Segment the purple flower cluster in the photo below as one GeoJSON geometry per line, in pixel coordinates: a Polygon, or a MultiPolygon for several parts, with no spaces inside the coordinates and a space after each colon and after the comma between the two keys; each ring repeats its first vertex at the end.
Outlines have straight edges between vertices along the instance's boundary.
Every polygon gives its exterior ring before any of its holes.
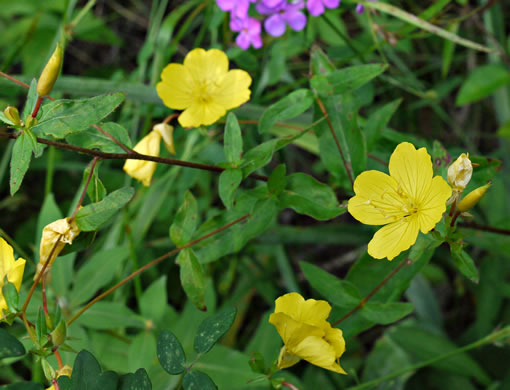
{"type": "MultiPolygon", "coordinates": [[[[337,8],[340,4],[341,0],[216,0],[217,4],[222,11],[230,12],[231,17],[230,22],[230,27],[232,31],[239,33],[236,38],[236,43],[241,49],[245,50],[252,46],[257,49],[262,47],[261,28],[261,22],[257,19],[249,15],[249,12],[251,3],[255,3],[255,9],[257,13],[265,18],[263,22],[265,31],[271,36],[278,37],[285,33],[287,26],[294,30],[299,31],[303,29],[306,25],[307,19],[304,12],[305,7],[312,16],[318,16],[325,12],[326,8],[332,9],[337,8]]],[[[363,7],[359,4],[356,12],[363,13],[363,7]]]]}

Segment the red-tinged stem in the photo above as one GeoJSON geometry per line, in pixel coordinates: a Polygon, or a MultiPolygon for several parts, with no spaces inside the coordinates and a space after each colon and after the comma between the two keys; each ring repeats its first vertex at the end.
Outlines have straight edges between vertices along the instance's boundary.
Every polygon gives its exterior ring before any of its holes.
{"type": "Polygon", "coordinates": [[[460,213],[458,210],[454,215],[451,221],[450,226],[452,227],[454,226],[456,221],[460,215],[460,213]]]}
{"type": "Polygon", "coordinates": [[[129,148],[123,144],[118,140],[110,134],[105,130],[98,126],[94,124],[93,127],[99,131],[104,135],[110,139],[120,147],[128,154],[136,154],[138,153],[129,148]]]}
{"type": "Polygon", "coordinates": [[[38,96],[36,103],[36,104],[33,111],[31,115],[35,119],[39,111],[41,104],[43,100],[43,98],[42,96],[38,96]]]}
{"type": "Polygon", "coordinates": [[[58,383],[56,379],[52,379],[52,384],[55,390],[60,390],[59,387],[58,383]]]}
{"type": "Polygon", "coordinates": [[[281,385],[289,388],[292,390],[300,390],[297,387],[292,384],[288,382],[282,382],[281,385]]]}
{"type": "Polygon", "coordinates": [[[507,235],[510,235],[510,229],[506,229],[489,226],[484,225],[480,225],[476,223],[472,222],[468,223],[460,223],[458,224],[460,227],[474,229],[482,231],[507,235]]]}
{"type": "Polygon", "coordinates": [[[71,325],[79,317],[90,307],[128,282],[138,275],[150,268],[156,265],[162,261],[178,253],[182,250],[190,247],[225,230],[234,225],[241,222],[250,217],[250,214],[246,214],[232,222],[217,229],[201,237],[171,251],[147,264],[136,271],[132,273],[120,282],[95,298],[86,305],[75,315],[67,322],[67,326],[71,325]]]}
{"type": "Polygon", "coordinates": [[[60,353],[58,350],[55,350],[54,352],[57,362],[59,369],[62,369],[64,366],[60,353]]]}
{"type": "Polygon", "coordinates": [[[90,172],[84,187],[77,205],[76,206],[71,217],[71,221],[72,220],[74,219],[82,204],[93,174],[96,165],[99,160],[98,156],[93,158],[92,162],[90,172]]]}
{"type": "Polygon", "coordinates": [[[162,122],[165,124],[166,124],[170,123],[173,119],[177,118],[180,114],[179,113],[176,113],[172,114],[166,117],[164,121],[162,122]]]}
{"type": "Polygon", "coordinates": [[[411,261],[409,259],[405,259],[392,270],[391,273],[384,278],[367,296],[363,298],[359,304],[349,312],[341,318],[332,324],[333,328],[339,324],[346,319],[362,308],[367,302],[370,299],[393,277],[397,274],[400,269],[407,265],[411,265],[411,261]]]}

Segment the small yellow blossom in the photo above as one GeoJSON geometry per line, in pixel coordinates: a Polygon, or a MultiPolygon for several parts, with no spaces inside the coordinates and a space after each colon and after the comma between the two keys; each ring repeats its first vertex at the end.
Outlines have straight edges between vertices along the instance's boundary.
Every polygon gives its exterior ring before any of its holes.
{"type": "MultiPolygon", "coordinates": [[[[166,147],[170,153],[175,154],[173,142],[173,127],[163,123],[154,126],[152,131],[140,140],[133,150],[141,154],[159,157],[161,140],[163,139],[166,147]]],[[[142,182],[144,186],[150,186],[152,179],[152,177],[156,169],[157,162],[130,159],[125,162],[123,169],[126,173],[135,179],[142,182]]]]}
{"type": "Polygon", "coordinates": [[[375,233],[368,245],[368,253],[375,258],[387,258],[391,260],[414,244],[420,231],[425,234],[435,227],[441,218],[446,208],[446,202],[450,198],[452,191],[450,187],[442,177],[438,176],[433,177],[433,171],[431,158],[424,147],[417,150],[412,144],[405,142],[398,145],[390,158],[389,167],[390,175],[373,170],[363,172],[356,179],[354,185],[355,196],[350,199],[348,205],[348,210],[352,216],[362,223],[372,225],[386,225],[375,233]]]}
{"type": "Polygon", "coordinates": [[[472,191],[464,197],[458,205],[457,208],[459,212],[465,212],[469,210],[475,206],[483,197],[491,185],[490,181],[489,183],[476,189],[472,191]]]}
{"type": "Polygon", "coordinates": [[[469,158],[469,154],[462,153],[454,163],[449,166],[447,176],[449,184],[452,186],[454,192],[461,193],[466,187],[470,180],[472,176],[473,171],[473,167],[471,162],[469,158]]]}
{"type": "Polygon", "coordinates": [[[337,328],[332,328],[327,319],[332,308],[327,301],[310,299],[306,300],[298,293],[289,293],[278,298],[275,303],[275,312],[269,317],[269,322],[275,326],[284,343],[278,359],[278,368],[282,369],[292,366],[302,359],[322,368],[346,375],[338,360],[345,351],[345,342],[341,330],[337,328]]]}
{"type": "Polygon", "coordinates": [[[34,280],[37,278],[48,258],[51,255],[48,265],[45,271],[45,275],[50,270],[52,264],[66,245],[67,244],[71,245],[73,241],[81,232],[74,219],[69,218],[60,219],[51,223],[44,227],[40,245],[40,258],[34,278],[34,280]],[[53,249],[56,243],[56,246],[54,250],[53,249]]]}
{"type": "Polygon", "coordinates": [[[2,289],[4,285],[6,276],[9,282],[14,284],[18,292],[19,292],[22,281],[26,261],[22,258],[14,259],[13,249],[4,239],[0,237],[0,317],[3,316],[3,311],[8,309],[7,303],[2,293],[2,289]]]}
{"type": "Polygon", "coordinates": [[[158,94],[163,101],[165,105],[173,109],[184,110],[177,120],[184,127],[195,127],[212,124],[224,115],[227,110],[237,107],[249,100],[251,92],[249,88],[252,80],[249,74],[242,70],[228,70],[229,64],[226,54],[222,50],[212,49],[207,51],[203,49],[194,49],[185,56],[183,65],[174,63],[167,65],[163,70],[161,75],[162,81],[157,84],[156,88],[158,94]]]}

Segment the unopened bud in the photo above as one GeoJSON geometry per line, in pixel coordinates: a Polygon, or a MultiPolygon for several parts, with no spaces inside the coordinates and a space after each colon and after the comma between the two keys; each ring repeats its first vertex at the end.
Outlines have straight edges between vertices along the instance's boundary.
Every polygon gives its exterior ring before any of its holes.
{"type": "Polygon", "coordinates": [[[37,88],[38,95],[42,97],[48,95],[51,91],[60,73],[63,61],[63,50],[59,43],[56,48],[42,72],[40,76],[38,81],[37,88]]]}
{"type": "Polygon", "coordinates": [[[42,358],[41,361],[41,365],[45,376],[48,381],[52,381],[51,380],[56,378],[56,372],[52,366],[50,364],[45,358],[42,358]]]}
{"type": "Polygon", "coordinates": [[[34,126],[38,123],[38,120],[30,115],[26,118],[25,123],[25,128],[28,129],[29,129],[34,126]]]}
{"type": "Polygon", "coordinates": [[[17,108],[12,106],[8,106],[4,111],[4,115],[8,118],[6,119],[10,120],[14,125],[19,126],[21,123],[19,113],[17,108]]]}
{"type": "Polygon", "coordinates": [[[469,182],[472,176],[473,168],[472,164],[469,158],[469,154],[462,153],[455,162],[454,162],[449,166],[447,176],[449,184],[452,186],[454,191],[458,192],[462,192],[465,188],[469,182]]]}
{"type": "Polygon", "coordinates": [[[57,326],[51,333],[51,338],[52,342],[55,346],[59,346],[65,342],[67,334],[66,323],[64,320],[61,320],[57,326]]]}
{"type": "Polygon", "coordinates": [[[472,191],[463,198],[457,207],[459,212],[465,212],[469,210],[475,206],[483,197],[491,185],[490,181],[489,183],[472,191]]]}
{"type": "Polygon", "coordinates": [[[158,132],[161,135],[166,148],[170,154],[175,155],[175,150],[173,137],[173,133],[174,127],[170,125],[163,123],[161,123],[154,126],[153,130],[158,132]]]}

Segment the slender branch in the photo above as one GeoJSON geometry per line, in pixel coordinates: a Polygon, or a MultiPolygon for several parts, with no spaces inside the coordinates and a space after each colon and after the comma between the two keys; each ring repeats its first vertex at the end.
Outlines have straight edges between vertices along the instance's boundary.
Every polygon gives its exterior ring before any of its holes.
{"type": "Polygon", "coordinates": [[[57,362],[59,369],[62,369],[64,366],[60,353],[57,348],[54,352],[57,362]]]}
{"type": "Polygon", "coordinates": [[[100,127],[94,124],[93,127],[99,131],[104,135],[110,139],[116,144],[120,147],[128,154],[139,154],[126,146],[110,134],[106,131],[100,127]]]}
{"type": "Polygon", "coordinates": [[[338,149],[342,159],[345,168],[350,181],[352,185],[354,185],[353,172],[351,164],[347,161],[344,154],[341,146],[338,139],[333,127],[332,123],[322,102],[320,98],[317,96],[316,101],[322,113],[325,117],[338,149]]]}
{"type": "MultiPolygon", "coordinates": [[[[138,160],[151,161],[168,165],[179,166],[216,172],[223,172],[226,168],[210,165],[190,162],[167,158],[152,156],[141,154],[115,153],[107,153],[103,152],[54,141],[41,138],[37,138],[37,142],[44,144],[53,146],[60,149],[70,150],[76,152],[97,157],[104,160],[122,160],[133,159],[138,160]]],[[[268,181],[267,176],[252,173],[249,177],[263,181],[268,181]]],[[[15,139],[20,135],[16,133],[10,134],[4,133],[0,133],[0,137],[15,139]]]]}
{"type": "Polygon", "coordinates": [[[460,215],[461,214],[458,210],[454,215],[451,221],[450,226],[451,227],[453,227],[454,226],[456,221],[460,215]]]}
{"type": "Polygon", "coordinates": [[[181,114],[177,113],[174,113],[166,117],[164,121],[163,122],[164,124],[168,124],[170,122],[175,118],[176,118],[181,114]]]}
{"type": "Polygon", "coordinates": [[[281,385],[287,387],[292,390],[299,390],[298,388],[291,383],[287,382],[282,382],[281,385]]]}
{"type": "Polygon", "coordinates": [[[489,232],[502,234],[506,235],[510,235],[510,229],[506,229],[494,227],[490,226],[482,225],[472,222],[468,223],[459,223],[458,226],[465,228],[467,228],[479,230],[489,232]]]}
{"type": "Polygon", "coordinates": [[[71,221],[72,220],[74,219],[82,204],[93,174],[96,165],[99,159],[98,157],[94,157],[94,158],[91,165],[90,172],[84,187],[81,194],[80,198],[75,208],[71,217],[71,221]]]}
{"type": "Polygon", "coordinates": [[[60,390],[58,383],[56,379],[52,379],[52,384],[55,390],[60,390]]]}
{"type": "Polygon", "coordinates": [[[411,261],[409,259],[405,259],[392,270],[391,273],[384,278],[367,296],[363,298],[359,304],[349,312],[341,318],[332,324],[333,328],[339,324],[346,319],[362,308],[370,298],[372,298],[391,278],[401,269],[405,266],[411,264],[411,261]]]}
{"type": "Polygon", "coordinates": [[[31,88],[30,87],[29,85],[23,82],[12,77],[5,73],[0,71],[0,76],[5,78],[13,82],[18,85],[23,87],[27,89],[31,88]]]}
{"type": "Polygon", "coordinates": [[[25,312],[34,292],[36,287],[40,281],[43,276],[46,269],[62,237],[62,235],[59,235],[59,236],[52,248],[52,249],[41,270],[34,281],[32,286],[21,310],[22,314],[23,316],[25,312]]]}
{"type": "Polygon", "coordinates": [[[131,274],[120,282],[95,298],[86,305],[66,323],[68,327],[89,308],[96,303],[128,282],[141,273],[168,258],[178,253],[184,249],[189,248],[198,243],[227,229],[234,225],[243,221],[250,217],[249,213],[201,237],[171,251],[147,264],[131,274]]]}
{"type": "Polygon", "coordinates": [[[31,116],[35,119],[39,111],[41,104],[43,100],[43,98],[42,96],[38,96],[37,100],[32,113],[31,116]]]}
{"type": "Polygon", "coordinates": [[[368,153],[367,152],[367,157],[373,159],[373,160],[378,162],[383,165],[387,166],[389,165],[388,162],[387,162],[372,154],[368,153]]]}

